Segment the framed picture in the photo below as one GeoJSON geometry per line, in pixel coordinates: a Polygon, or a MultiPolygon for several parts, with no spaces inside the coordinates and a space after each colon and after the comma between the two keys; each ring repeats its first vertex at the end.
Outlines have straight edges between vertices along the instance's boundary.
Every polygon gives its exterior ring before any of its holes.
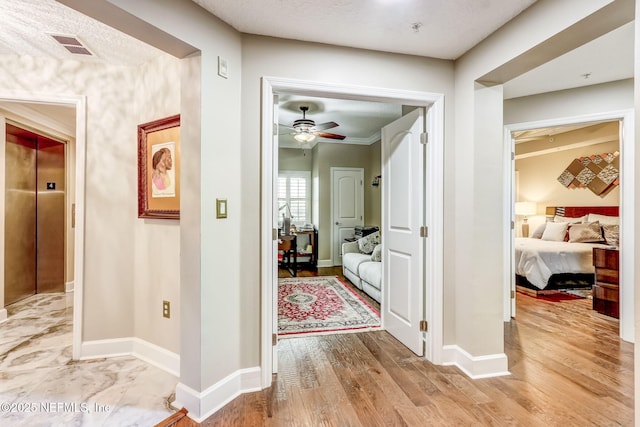
{"type": "Polygon", "coordinates": [[[138,125],[138,218],[179,219],[180,215],[180,116],[176,115],[144,124],[138,125]]]}

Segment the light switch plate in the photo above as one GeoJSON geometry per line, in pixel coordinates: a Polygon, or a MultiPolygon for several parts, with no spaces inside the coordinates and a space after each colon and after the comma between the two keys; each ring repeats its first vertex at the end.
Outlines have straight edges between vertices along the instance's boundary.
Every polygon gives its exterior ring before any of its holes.
{"type": "Polygon", "coordinates": [[[216,218],[220,219],[223,218],[227,218],[227,199],[216,199],[216,218]]]}
{"type": "Polygon", "coordinates": [[[218,75],[224,78],[228,78],[228,63],[226,58],[221,58],[223,57],[218,56],[218,75]]]}

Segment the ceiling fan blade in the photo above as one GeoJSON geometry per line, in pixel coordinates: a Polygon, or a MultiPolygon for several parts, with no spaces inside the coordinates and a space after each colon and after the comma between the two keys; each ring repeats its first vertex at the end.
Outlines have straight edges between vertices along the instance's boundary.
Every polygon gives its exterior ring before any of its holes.
{"type": "Polygon", "coordinates": [[[319,137],[331,139],[345,140],[343,139],[347,138],[343,135],[336,134],[332,133],[322,132],[315,132],[313,133],[319,137]]]}
{"type": "Polygon", "coordinates": [[[325,130],[328,129],[339,126],[337,123],[333,122],[328,122],[324,123],[315,125],[315,129],[319,131],[325,130]]]}

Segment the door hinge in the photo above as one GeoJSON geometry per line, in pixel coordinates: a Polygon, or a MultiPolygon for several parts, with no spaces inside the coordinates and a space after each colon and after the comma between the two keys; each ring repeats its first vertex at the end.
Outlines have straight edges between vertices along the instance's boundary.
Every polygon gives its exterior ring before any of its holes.
{"type": "Polygon", "coordinates": [[[426,132],[422,132],[420,135],[420,140],[421,144],[427,144],[429,142],[428,139],[428,133],[426,132]]]}
{"type": "Polygon", "coordinates": [[[425,320],[421,320],[419,324],[420,332],[428,332],[428,322],[425,320]]]}
{"type": "Polygon", "coordinates": [[[278,125],[277,123],[273,123],[273,134],[274,136],[278,135],[278,125]]]}
{"type": "Polygon", "coordinates": [[[510,291],[511,299],[514,299],[515,297],[515,292],[516,291],[512,290],[510,291]]]}
{"type": "Polygon", "coordinates": [[[278,339],[277,334],[272,334],[272,346],[276,346],[278,341],[278,339]]]}
{"type": "Polygon", "coordinates": [[[74,202],[72,205],[71,222],[71,227],[74,228],[75,228],[76,207],[76,205],[74,202]]]}
{"type": "Polygon", "coordinates": [[[512,161],[515,160],[515,152],[511,152],[511,159],[512,161]]]}
{"type": "Polygon", "coordinates": [[[513,221],[511,221],[511,228],[512,230],[515,229],[515,222],[513,221]]]}
{"type": "Polygon", "coordinates": [[[277,228],[273,228],[272,231],[272,240],[274,240],[274,241],[278,239],[278,230],[277,228]]]}
{"type": "Polygon", "coordinates": [[[428,227],[426,226],[421,226],[420,229],[420,237],[427,238],[428,236],[428,227]]]}

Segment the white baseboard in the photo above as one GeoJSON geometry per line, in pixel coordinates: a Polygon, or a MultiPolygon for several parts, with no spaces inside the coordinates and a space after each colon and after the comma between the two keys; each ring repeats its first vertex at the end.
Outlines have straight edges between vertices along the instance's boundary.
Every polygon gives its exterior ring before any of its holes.
{"type": "Polygon", "coordinates": [[[510,375],[508,368],[508,362],[507,357],[504,353],[481,356],[473,356],[457,345],[448,345],[443,347],[443,365],[455,365],[471,378],[476,379],[510,375]]]}
{"type": "Polygon", "coordinates": [[[3,309],[0,309],[0,324],[8,319],[8,314],[6,309],[5,308],[1,308],[3,309]]]}
{"type": "Polygon", "coordinates": [[[74,288],[74,281],[70,281],[65,283],[65,292],[73,292],[74,288]]]}
{"type": "Polygon", "coordinates": [[[244,393],[257,391],[261,390],[261,372],[259,367],[238,370],[222,380],[211,386],[202,392],[198,392],[184,384],[179,383],[176,388],[176,399],[171,405],[178,409],[184,407],[189,411],[188,414],[190,418],[199,423],[209,417],[235,398],[244,393]]]}
{"type": "Polygon", "coordinates": [[[333,267],[334,265],[332,260],[331,259],[328,259],[324,260],[318,260],[317,265],[317,267],[333,267]]]}
{"type": "Polygon", "coordinates": [[[180,356],[177,354],[151,343],[136,337],[129,337],[125,338],[90,341],[82,343],[80,360],[131,355],[155,366],[179,378],[180,376],[180,356]]]}

